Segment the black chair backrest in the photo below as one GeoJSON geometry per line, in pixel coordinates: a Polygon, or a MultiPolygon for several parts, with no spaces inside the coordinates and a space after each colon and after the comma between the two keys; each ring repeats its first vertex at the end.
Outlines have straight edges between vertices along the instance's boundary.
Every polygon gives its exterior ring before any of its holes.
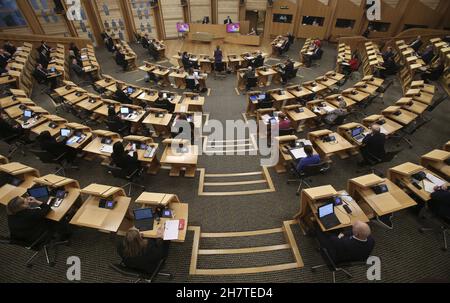
{"type": "Polygon", "coordinates": [[[303,173],[307,176],[313,176],[321,174],[327,171],[328,169],[328,163],[326,162],[322,162],[318,164],[309,165],[304,167],[303,169],[303,173]]]}
{"type": "Polygon", "coordinates": [[[111,165],[107,165],[107,168],[111,173],[113,177],[123,179],[127,179],[127,175],[125,171],[121,168],[117,166],[113,165],[109,164],[111,165]]]}
{"type": "Polygon", "coordinates": [[[295,129],[291,128],[287,129],[281,129],[279,130],[279,134],[280,136],[293,135],[295,131],[295,129]]]}
{"type": "Polygon", "coordinates": [[[265,101],[260,102],[257,104],[257,108],[260,109],[270,108],[273,107],[273,102],[269,100],[265,100],[265,101]]]}
{"type": "Polygon", "coordinates": [[[105,122],[109,130],[113,132],[120,133],[123,129],[125,126],[125,124],[121,121],[108,120],[105,122]]]}
{"type": "Polygon", "coordinates": [[[186,86],[187,88],[192,90],[195,89],[196,85],[195,84],[195,79],[185,79],[186,83],[186,86]]]}
{"type": "Polygon", "coordinates": [[[247,78],[247,86],[250,87],[255,87],[257,84],[257,78],[255,77],[249,77],[251,78],[247,78]]]}
{"type": "Polygon", "coordinates": [[[58,162],[56,161],[55,160],[55,156],[50,153],[44,150],[42,150],[32,149],[31,152],[33,154],[37,157],[44,163],[49,164],[53,164],[58,162]]]}

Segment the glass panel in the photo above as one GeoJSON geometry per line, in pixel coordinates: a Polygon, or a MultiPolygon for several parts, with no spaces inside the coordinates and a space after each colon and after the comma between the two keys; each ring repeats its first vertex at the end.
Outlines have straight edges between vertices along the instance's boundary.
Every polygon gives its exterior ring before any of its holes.
{"type": "Polygon", "coordinates": [[[0,27],[20,27],[27,26],[26,20],[25,20],[18,7],[16,1],[12,0],[0,0],[0,27]]]}

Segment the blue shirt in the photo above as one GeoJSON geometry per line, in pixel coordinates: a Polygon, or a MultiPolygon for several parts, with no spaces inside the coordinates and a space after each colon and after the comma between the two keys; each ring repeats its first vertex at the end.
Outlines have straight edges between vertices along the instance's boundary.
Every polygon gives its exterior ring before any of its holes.
{"type": "Polygon", "coordinates": [[[299,161],[296,168],[298,172],[302,172],[305,166],[313,165],[318,164],[321,162],[320,156],[316,154],[314,154],[314,155],[303,158],[299,161]]]}

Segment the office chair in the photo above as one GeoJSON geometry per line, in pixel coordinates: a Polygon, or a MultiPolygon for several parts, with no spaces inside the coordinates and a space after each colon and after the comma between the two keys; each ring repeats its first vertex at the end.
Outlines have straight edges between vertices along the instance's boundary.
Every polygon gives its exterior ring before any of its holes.
{"type": "Polygon", "coordinates": [[[279,136],[284,136],[291,135],[295,134],[295,129],[291,128],[287,129],[280,129],[279,132],[279,136]]]}
{"type": "Polygon", "coordinates": [[[24,157],[26,155],[25,150],[24,148],[26,144],[26,142],[23,136],[23,135],[16,134],[6,137],[0,137],[0,140],[4,142],[8,145],[8,152],[6,156],[9,160],[17,151],[20,151],[24,157]]]}
{"type": "Polygon", "coordinates": [[[365,159],[367,163],[366,163],[369,168],[364,170],[357,170],[357,173],[366,173],[364,174],[372,173],[377,175],[381,177],[385,177],[382,171],[378,170],[375,166],[379,164],[391,162],[393,159],[397,157],[397,155],[404,149],[398,149],[400,150],[386,152],[384,156],[385,157],[380,158],[370,153],[368,153],[368,159],[365,159]]]}
{"type": "Polygon", "coordinates": [[[111,268],[122,275],[128,277],[136,279],[133,283],[138,283],[142,281],[146,282],[147,283],[152,283],[157,276],[160,276],[167,277],[171,280],[173,279],[173,275],[169,273],[165,273],[160,271],[164,264],[167,258],[163,258],[159,263],[155,270],[152,274],[146,273],[126,267],[126,265],[122,263],[118,264],[110,264],[110,268],[111,268]]]}
{"type": "Polygon", "coordinates": [[[128,196],[131,196],[133,186],[139,188],[143,191],[145,191],[145,186],[138,184],[134,182],[133,181],[135,177],[140,175],[140,173],[144,170],[141,168],[135,169],[134,171],[129,174],[121,168],[114,165],[108,164],[110,165],[107,165],[108,170],[113,176],[113,177],[125,180],[129,182],[120,187],[124,189],[125,191],[128,187],[128,196]]]}
{"type": "Polygon", "coordinates": [[[316,272],[318,268],[327,267],[332,273],[332,279],[333,283],[336,283],[336,273],[341,272],[342,272],[348,277],[346,278],[350,279],[354,277],[345,269],[344,270],[345,267],[360,266],[366,266],[366,262],[362,261],[353,262],[349,262],[336,264],[332,259],[329,254],[328,250],[326,248],[320,247],[319,249],[322,257],[325,262],[326,263],[322,264],[311,267],[311,272],[316,272]]]}
{"type": "Polygon", "coordinates": [[[186,84],[186,88],[191,91],[194,92],[194,91],[198,92],[198,88],[196,84],[195,83],[195,79],[185,79],[186,84]]]}
{"type": "Polygon", "coordinates": [[[130,132],[130,126],[129,124],[122,121],[116,121],[106,120],[105,122],[107,126],[108,130],[112,131],[113,132],[118,133],[123,137],[129,134],[130,132]]]}
{"type": "Polygon", "coordinates": [[[56,263],[56,255],[57,253],[56,248],[61,245],[68,245],[71,243],[67,240],[63,241],[56,241],[52,240],[52,235],[49,231],[45,231],[34,240],[31,244],[21,241],[9,238],[3,237],[0,240],[0,244],[3,244],[19,246],[31,251],[34,251],[34,253],[25,263],[26,267],[31,268],[33,265],[33,260],[43,251],[46,258],[47,263],[50,267],[54,267],[56,263]],[[49,251],[54,249],[54,257],[52,260],[49,256],[49,251]]]}
{"type": "Polygon", "coordinates": [[[55,156],[45,150],[31,149],[30,152],[36,156],[40,161],[46,164],[54,164],[58,165],[55,169],[54,175],[60,175],[64,177],[66,176],[66,169],[68,168],[66,163],[64,162],[66,161],[65,157],[66,153],[63,153],[55,157],[55,156]]]}
{"type": "Polygon", "coordinates": [[[293,182],[300,182],[298,189],[297,187],[296,195],[298,196],[300,193],[304,185],[308,187],[310,187],[311,180],[307,181],[307,178],[326,173],[330,168],[330,166],[328,162],[322,162],[318,164],[305,166],[302,173],[297,171],[295,162],[291,162],[291,170],[296,178],[294,179],[290,179],[287,181],[287,185],[293,182]]]}
{"type": "MultiPolygon", "coordinates": [[[[450,217],[447,216],[443,217],[438,215],[433,209],[434,208],[430,208],[434,219],[436,219],[439,223],[439,227],[437,228],[425,227],[418,228],[420,233],[424,233],[428,231],[438,232],[442,233],[444,245],[441,249],[446,252],[448,249],[447,237],[450,229],[450,217]]],[[[424,207],[428,208],[427,203],[424,207]]]]}
{"type": "Polygon", "coordinates": [[[251,88],[253,88],[257,86],[257,78],[255,77],[250,77],[252,78],[247,78],[247,81],[246,88],[248,92],[251,88]]]}
{"type": "Polygon", "coordinates": [[[273,106],[273,102],[271,100],[267,100],[267,99],[263,101],[257,103],[257,109],[263,109],[272,108],[273,106]]]}

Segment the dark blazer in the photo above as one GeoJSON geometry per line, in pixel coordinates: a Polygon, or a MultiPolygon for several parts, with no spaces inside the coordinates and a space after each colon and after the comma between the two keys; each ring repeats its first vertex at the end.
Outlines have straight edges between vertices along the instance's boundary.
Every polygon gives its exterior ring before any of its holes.
{"type": "Polygon", "coordinates": [[[114,98],[115,100],[125,104],[131,104],[132,102],[126,93],[121,90],[122,89],[117,89],[115,93],[114,94],[114,98]]]}
{"type": "Polygon", "coordinates": [[[418,51],[423,44],[424,43],[420,40],[415,40],[410,46],[415,52],[419,52],[418,51]]]}
{"type": "Polygon", "coordinates": [[[46,204],[39,208],[33,209],[26,209],[21,211],[14,215],[8,215],[8,224],[10,232],[10,237],[14,242],[14,240],[24,242],[30,244],[36,240],[41,234],[49,228],[49,223],[45,218],[47,214],[51,211],[51,207],[46,204]]]}
{"type": "Polygon", "coordinates": [[[335,263],[355,262],[360,261],[366,261],[370,255],[375,245],[375,241],[371,236],[365,241],[360,241],[348,235],[340,239],[336,236],[331,236],[330,239],[331,246],[328,248],[330,256],[335,263]]]}
{"type": "Polygon", "coordinates": [[[5,44],[3,48],[6,50],[4,51],[6,51],[12,55],[16,52],[17,48],[13,45],[11,44],[7,45],[9,44],[5,44]]]}
{"type": "Polygon", "coordinates": [[[137,153],[135,152],[133,156],[134,157],[129,156],[125,150],[125,154],[121,155],[119,155],[112,153],[111,157],[113,162],[116,166],[121,168],[124,173],[128,175],[130,174],[140,167],[140,163],[137,158],[137,153]]]}
{"type": "Polygon", "coordinates": [[[124,247],[122,243],[118,244],[118,253],[121,257],[123,262],[128,268],[140,271],[145,273],[152,274],[155,270],[161,259],[167,257],[168,253],[169,246],[169,242],[160,240],[152,239],[148,239],[148,244],[147,246],[141,255],[132,257],[124,257],[124,247]]]}
{"type": "Polygon", "coordinates": [[[366,151],[373,155],[374,156],[381,159],[385,156],[385,144],[386,138],[384,134],[380,133],[376,134],[370,134],[365,137],[362,142],[365,146],[366,151]]]}
{"type": "Polygon", "coordinates": [[[0,66],[3,70],[5,68],[8,63],[8,60],[11,58],[5,54],[1,54],[3,55],[0,55],[0,66]]]}
{"type": "Polygon", "coordinates": [[[260,67],[264,65],[264,57],[261,55],[259,55],[254,59],[253,66],[256,68],[260,67]]]}
{"type": "Polygon", "coordinates": [[[433,192],[431,195],[431,207],[436,214],[441,217],[446,218],[450,218],[450,191],[448,190],[440,190],[433,192]]]}

